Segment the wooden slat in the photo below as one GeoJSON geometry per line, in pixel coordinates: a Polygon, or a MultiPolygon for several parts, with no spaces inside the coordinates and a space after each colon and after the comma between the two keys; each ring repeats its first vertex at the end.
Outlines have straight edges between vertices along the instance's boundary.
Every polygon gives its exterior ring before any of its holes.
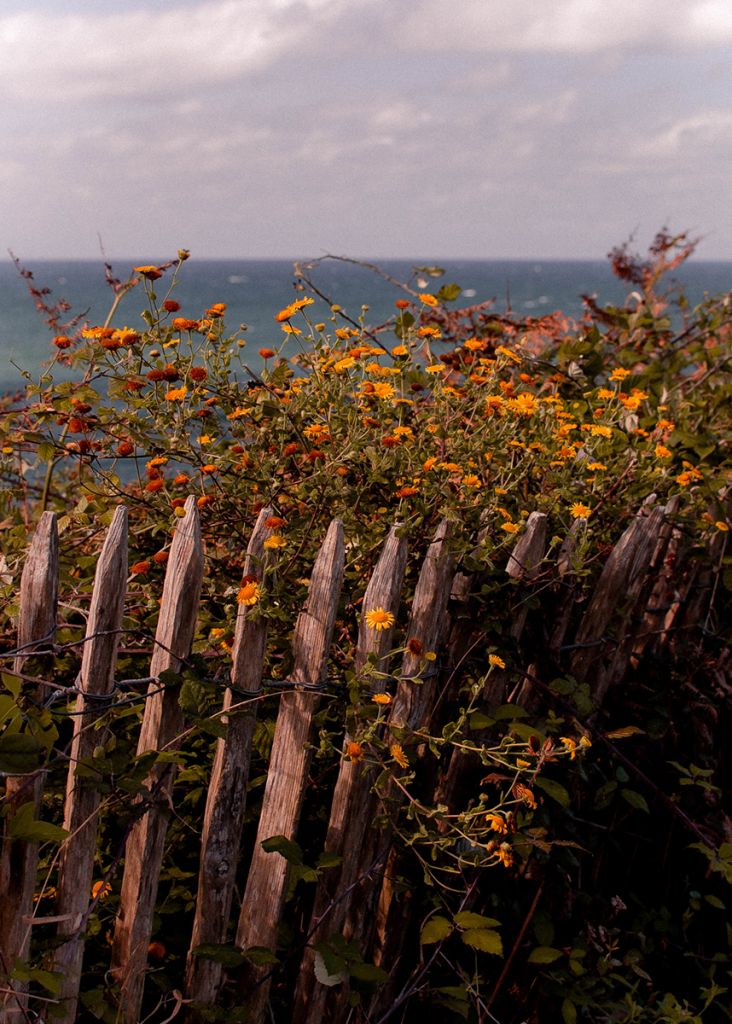
{"type": "MultiPolygon", "coordinates": [[[[340,930],[347,940],[355,940],[364,952],[370,943],[375,922],[375,913],[382,890],[382,881],[392,839],[392,830],[387,827],[378,832],[369,826],[381,809],[380,801],[370,793],[358,815],[365,826],[344,830],[343,860],[349,867],[349,876],[342,879],[343,897],[339,905],[340,930]]],[[[443,521],[438,528],[424,560],[415,592],[406,637],[421,642],[423,651],[437,651],[448,625],[446,610],[454,573],[454,559],[449,547],[449,524],[443,521]]],[[[402,660],[399,681],[388,719],[390,728],[418,728],[427,724],[437,690],[437,675],[430,675],[420,684],[407,682],[404,677],[414,677],[423,671],[424,665],[419,656],[406,650],[402,660]]],[[[321,1020],[338,1020],[343,1010],[348,987],[344,985],[325,994],[316,985],[303,1022],[314,1024],[321,1020]],[[325,1013],[318,1016],[324,1003],[327,1008],[325,1013]]],[[[389,800],[397,807],[401,795],[395,790],[389,792],[389,800]]],[[[377,955],[382,941],[377,937],[377,955]]]]}
{"type": "Polygon", "coordinates": [[[668,628],[680,606],[677,562],[681,552],[682,532],[673,524],[681,504],[681,495],[672,495],[664,510],[664,521],[659,531],[658,540],[649,568],[653,571],[654,581],[646,606],[639,632],[633,643],[632,658],[635,665],[646,650],[658,650],[663,647],[668,635],[668,628]]]}
{"type": "MultiPolygon", "coordinates": [[[[127,840],[119,915],[116,922],[112,956],[113,973],[121,985],[120,1020],[127,1024],[137,1024],[143,993],[146,962],[170,808],[170,800],[175,773],[173,765],[157,765],[147,781],[150,806],[135,824],[127,840]]],[[[153,678],[166,670],[177,671],[190,650],[195,628],[204,564],[199,518],[195,497],[190,495],[185,504],[185,517],[179,519],[168,562],[150,672],[153,678]]],[[[137,751],[138,755],[151,750],[173,750],[184,728],[183,714],[178,702],[179,688],[171,685],[161,691],[157,681],[150,684],[137,751]]]]}
{"type": "MultiPolygon", "coordinates": [[[[304,955],[296,989],[293,1022],[323,1020],[326,987],[317,984],[314,975],[314,944],[328,935],[340,932],[345,908],[342,896],[362,869],[363,839],[370,822],[363,812],[369,801],[374,774],[359,764],[344,757],[339,766],[324,849],[326,853],[342,858],[340,866],[326,870],[318,882],[310,926],[312,934],[304,955]],[[348,833],[351,837],[348,857],[344,857],[344,844],[348,833]]],[[[357,674],[361,672],[371,656],[375,658],[374,668],[382,674],[388,670],[387,654],[392,648],[394,627],[381,631],[369,629],[365,621],[365,612],[381,607],[397,616],[407,557],[407,541],[398,535],[400,528],[397,524],[388,535],[364,596],[354,666],[357,674]]],[[[382,692],[386,686],[384,678],[371,677],[370,682],[372,692],[382,692]]],[[[344,754],[352,737],[347,733],[344,740],[344,754]]]]}
{"type": "Polygon", "coordinates": [[[62,846],[58,883],[57,914],[65,919],[59,925],[59,934],[70,938],[54,952],[54,968],[63,975],[59,997],[61,1003],[57,1017],[60,1024],[71,1024],[75,1020],[84,950],[83,919],[90,905],[97,831],[97,814],[101,797],[92,779],[76,777],[75,770],[79,762],[90,759],[96,746],[106,738],[95,727],[95,720],[104,709],[103,703],[93,699],[113,693],[119,634],[123,620],[128,567],[127,510],[121,506],[116,510],[97,564],[78,684],[81,691],[76,703],[70,764],[67,778],[64,817],[64,827],[70,834],[62,846]]]}
{"type": "MultiPolygon", "coordinates": [[[[236,935],[236,944],[243,950],[257,945],[274,951],[284,899],[288,864],[279,853],[264,853],[261,844],[265,839],[279,835],[294,839],[300,815],[311,752],[308,743],[311,721],[320,701],[317,693],[297,691],[284,693],[281,698],[259,825],[236,935]]],[[[306,605],[297,620],[293,642],[293,681],[312,684],[321,682],[325,673],[344,571],[344,541],[341,521],[333,520],[314,566],[306,605]]],[[[250,968],[242,979],[251,1024],[260,1024],[265,1013],[269,989],[262,968],[250,968]]]]}
{"type": "MultiPolygon", "coordinates": [[[[24,670],[26,659],[53,642],[57,616],[58,564],[58,536],[56,513],[44,512],[35,531],[21,577],[17,645],[21,651],[14,660],[14,671],[21,674],[24,670]]],[[[21,840],[10,840],[5,833],[8,821],[5,817],[0,852],[0,947],[5,963],[0,965],[0,971],[11,968],[16,959],[28,960],[31,927],[26,920],[32,913],[37,864],[38,844],[21,840]]],[[[43,772],[23,776],[8,776],[5,781],[5,798],[10,814],[28,802],[33,802],[37,816],[43,785],[43,772]]],[[[23,994],[28,986],[20,982],[7,982],[6,986],[18,995],[5,994],[0,1003],[0,1021],[17,1020],[25,1003],[23,994]]],[[[39,687],[35,695],[40,701],[46,697],[45,687],[39,687]]]]}
{"type": "MultiPolygon", "coordinates": [[[[415,593],[407,636],[419,640],[425,651],[437,651],[448,627],[447,605],[454,577],[454,559],[449,545],[450,525],[444,520],[438,528],[423,564],[415,593]]],[[[429,728],[431,713],[437,691],[438,675],[433,675],[417,686],[408,679],[419,674],[422,664],[420,657],[407,649],[403,658],[399,681],[388,719],[390,731],[403,729],[412,730],[429,728]]],[[[382,868],[382,882],[373,922],[374,932],[373,957],[376,964],[391,962],[403,938],[405,923],[400,910],[394,907],[394,892],[389,871],[382,868]]],[[[388,864],[393,856],[391,852],[392,830],[386,827],[378,836],[377,855],[381,864],[388,864]]],[[[354,937],[366,930],[365,904],[354,907],[356,913],[351,915],[346,928],[354,937]]],[[[393,807],[403,802],[402,792],[393,787],[388,797],[393,807]]]]}
{"type": "MultiPolygon", "coordinates": [[[[447,629],[447,604],[451,589],[454,572],[454,559],[449,547],[450,525],[444,520],[438,527],[423,563],[415,593],[408,628],[408,639],[418,640],[424,652],[436,651],[447,629]]],[[[436,689],[436,680],[434,674],[420,686],[407,680],[423,671],[421,656],[407,649],[402,660],[400,679],[389,714],[389,727],[417,729],[427,724],[436,689]]]]}
{"type": "MultiPolygon", "coordinates": [[[[205,811],[196,908],[186,974],[186,997],[198,1003],[209,1004],[215,1001],[221,981],[222,969],[218,963],[191,955],[198,945],[225,942],[231,905],[246,802],[252,736],[256,722],[257,703],[253,698],[246,704],[247,694],[257,695],[261,687],[268,620],[258,615],[258,609],[241,604],[238,608],[232,659],[231,683],[236,692],[226,689],[223,706],[225,711],[244,702],[237,715],[223,717],[228,727],[226,737],[218,740],[205,811]]],[[[266,567],[264,541],[272,532],[264,525],[274,510],[265,507],[260,513],[248,546],[243,574],[244,578],[262,580],[266,567]]]]}
{"type": "Polygon", "coordinates": [[[575,642],[578,646],[571,660],[571,672],[578,680],[583,681],[592,676],[591,693],[597,704],[601,703],[611,680],[604,666],[608,644],[604,636],[612,619],[619,619],[621,624],[630,614],[636,601],[656,546],[658,532],[663,521],[664,511],[662,507],[653,505],[654,496],[650,496],[638,514],[634,517],[609,555],[577,632],[575,642]]]}

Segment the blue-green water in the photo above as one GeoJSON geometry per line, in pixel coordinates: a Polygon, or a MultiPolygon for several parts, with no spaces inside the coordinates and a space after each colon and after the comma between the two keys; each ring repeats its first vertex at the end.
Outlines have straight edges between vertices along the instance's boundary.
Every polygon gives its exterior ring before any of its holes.
{"type": "MultiPolygon", "coordinates": [[[[595,294],[601,303],[621,301],[630,287],[614,278],[606,261],[447,261],[442,279],[425,281],[426,290],[436,290],[442,283],[456,281],[464,290],[458,306],[494,299],[497,312],[510,308],[520,315],[542,315],[558,309],[572,317],[582,312],[581,294],[595,294]]],[[[181,315],[197,318],[215,301],[228,304],[226,323],[231,331],[243,323],[248,327],[247,357],[253,368],[259,367],[258,347],[279,345],[282,336],[273,314],[295,298],[293,264],[289,261],[190,260],[182,266],[174,296],[181,305],[181,315]]],[[[16,366],[36,374],[52,352],[50,331],[34,307],[25,282],[9,260],[0,266],[0,390],[15,389],[22,381],[16,366]]],[[[368,305],[367,324],[380,324],[394,313],[394,301],[403,293],[371,271],[347,263],[327,261],[311,271],[312,280],[326,296],[358,319],[362,304],[368,305]]],[[[112,298],[100,261],[44,261],[30,264],[35,286],[51,288],[50,302],[63,297],[71,304],[71,313],[84,313],[92,325],[105,321],[112,298]]],[[[691,260],[674,275],[693,304],[706,292],[714,294],[732,290],[732,263],[691,260]]],[[[114,323],[141,326],[140,314],[145,304],[141,286],[125,296],[114,323]]],[[[399,281],[413,281],[414,261],[380,261],[379,266],[399,281]]],[[[118,260],[113,267],[118,277],[126,278],[133,264],[118,260]]],[[[159,300],[164,297],[171,271],[155,285],[159,300]]],[[[313,312],[317,318],[326,316],[326,306],[313,312]]]]}

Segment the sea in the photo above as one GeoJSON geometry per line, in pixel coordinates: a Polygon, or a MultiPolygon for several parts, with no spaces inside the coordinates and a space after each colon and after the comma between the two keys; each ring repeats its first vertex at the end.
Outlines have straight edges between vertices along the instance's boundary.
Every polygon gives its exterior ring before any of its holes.
{"type": "MultiPolygon", "coordinates": [[[[310,311],[315,321],[329,316],[328,303],[338,303],[354,320],[363,315],[368,326],[383,323],[394,313],[394,300],[405,296],[395,281],[433,292],[445,283],[457,283],[463,291],[455,306],[492,300],[497,312],[513,311],[516,315],[539,316],[558,310],[573,318],[582,314],[582,294],[594,295],[601,304],[620,303],[632,288],[614,277],[607,261],[532,260],[452,260],[436,265],[435,261],[401,260],[371,261],[380,271],[349,261],[326,259],[312,264],[300,260],[300,265],[323,297],[310,311]],[[445,273],[435,277],[437,265],[445,273]]],[[[48,290],[47,304],[63,298],[71,307],[67,316],[79,314],[90,324],[104,323],[113,298],[101,261],[31,261],[23,267],[34,275],[30,283],[10,260],[0,266],[0,392],[16,391],[24,383],[23,371],[37,379],[53,352],[52,335],[28,292],[28,284],[48,290]]],[[[197,318],[213,303],[227,303],[226,324],[230,332],[246,326],[245,362],[256,372],[261,366],[259,347],[279,347],[283,337],[273,316],[296,297],[294,260],[211,260],[191,258],[180,267],[172,297],[181,304],[181,315],[197,318]]],[[[732,262],[715,262],[692,259],[675,272],[672,279],[694,305],[705,295],[732,291],[732,262]]],[[[126,294],[112,323],[142,328],[141,312],[147,307],[141,286],[126,294]]],[[[126,280],[135,261],[116,260],[113,264],[114,275],[126,280]]],[[[155,286],[159,302],[168,295],[171,270],[155,286]]]]}

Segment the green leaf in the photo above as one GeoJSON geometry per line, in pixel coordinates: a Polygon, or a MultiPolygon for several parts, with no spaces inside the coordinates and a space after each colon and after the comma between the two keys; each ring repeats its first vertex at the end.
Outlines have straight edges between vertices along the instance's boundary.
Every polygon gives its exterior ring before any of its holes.
{"type": "Polygon", "coordinates": [[[539,777],[535,779],[535,785],[563,807],[568,808],[570,804],[569,794],[564,786],[553,780],[545,778],[539,777]]]}
{"type": "Polygon", "coordinates": [[[290,839],[283,835],[277,835],[262,841],[261,846],[265,852],[276,852],[281,854],[288,863],[298,866],[303,866],[303,856],[301,848],[295,841],[290,839]]]}
{"type": "Polygon", "coordinates": [[[367,982],[382,983],[389,980],[389,974],[381,968],[373,964],[361,963],[354,963],[349,966],[350,975],[359,980],[367,982]]]}
{"type": "Polygon", "coordinates": [[[1,676],[3,685],[13,697],[17,699],[21,691],[22,681],[20,677],[10,672],[3,672],[1,676]]]}
{"type": "Polygon", "coordinates": [[[703,897],[708,904],[717,909],[724,910],[726,909],[725,905],[722,900],[715,896],[716,895],[708,894],[703,897]]]}
{"type": "Polygon", "coordinates": [[[463,928],[491,928],[500,925],[500,922],[496,919],[468,911],[461,911],[455,915],[454,920],[457,925],[463,928]]]}
{"type": "Polygon", "coordinates": [[[492,711],[493,718],[497,721],[509,719],[514,720],[526,717],[529,713],[524,708],[519,705],[513,704],[505,704],[492,711]]]}
{"type": "Polygon", "coordinates": [[[562,952],[552,947],[540,946],[534,949],[529,956],[528,962],[536,964],[547,964],[552,963],[562,956],[562,952]]]}
{"type": "Polygon", "coordinates": [[[322,869],[326,870],[338,866],[342,863],[342,856],[332,853],[326,852],[322,853],[318,859],[317,864],[318,869],[322,869]]]}
{"type": "Polygon", "coordinates": [[[647,814],[651,813],[649,807],[644,797],[636,791],[624,788],[620,790],[621,795],[631,807],[641,810],[647,814]]]}
{"type": "Polygon", "coordinates": [[[564,998],[561,1009],[563,1019],[566,1024],[576,1024],[577,1018],[577,1012],[575,1004],[568,998],[564,998]]]}
{"type": "Polygon", "coordinates": [[[453,932],[453,926],[447,919],[441,916],[435,916],[428,921],[423,928],[420,937],[420,941],[422,945],[432,944],[440,941],[448,937],[453,932]]]}
{"type": "Polygon", "coordinates": [[[464,932],[461,936],[463,943],[480,951],[500,956],[504,955],[501,937],[499,933],[493,930],[482,928],[475,928],[464,932]]]}
{"type": "Polygon", "coordinates": [[[208,960],[230,969],[239,967],[248,958],[242,951],[231,945],[210,943],[197,946],[191,952],[193,956],[208,960]]]}
{"type": "Polygon", "coordinates": [[[472,730],[484,729],[489,727],[494,724],[495,720],[481,712],[474,712],[469,717],[469,728],[472,730]]]}
{"type": "Polygon", "coordinates": [[[247,961],[257,966],[261,966],[272,965],[278,963],[278,959],[268,948],[264,947],[253,946],[243,951],[247,961]]]}
{"type": "Polygon", "coordinates": [[[14,734],[0,736],[0,773],[15,775],[30,773],[39,766],[42,745],[31,735],[16,733],[14,734]]]}
{"type": "Polygon", "coordinates": [[[37,451],[38,459],[42,462],[46,463],[52,460],[55,454],[55,448],[52,442],[48,441],[43,441],[38,446],[37,451]]]}
{"type": "Polygon", "coordinates": [[[345,961],[330,952],[316,947],[314,967],[314,971],[317,981],[328,987],[333,987],[344,982],[347,977],[345,961]]]}
{"type": "Polygon", "coordinates": [[[57,825],[35,819],[35,802],[31,801],[22,805],[13,815],[9,817],[7,826],[8,836],[13,839],[35,842],[45,842],[50,841],[61,842],[69,835],[68,831],[57,825]]]}
{"type": "Polygon", "coordinates": [[[14,980],[29,982],[34,982],[40,985],[54,996],[59,994],[63,977],[62,972],[52,972],[44,970],[40,968],[31,968],[17,961],[9,976],[14,980]]]}
{"type": "Polygon", "coordinates": [[[448,283],[441,287],[436,294],[436,297],[442,302],[453,301],[459,297],[462,292],[461,287],[455,283],[448,283]]]}
{"type": "Polygon", "coordinates": [[[203,684],[196,680],[186,679],[181,687],[178,699],[179,704],[184,713],[194,717],[201,717],[207,714],[209,695],[207,689],[203,684]]]}

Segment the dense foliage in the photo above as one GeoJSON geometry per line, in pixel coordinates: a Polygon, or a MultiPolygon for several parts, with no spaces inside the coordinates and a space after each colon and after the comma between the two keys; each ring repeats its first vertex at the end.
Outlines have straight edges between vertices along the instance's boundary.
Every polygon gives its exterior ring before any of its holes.
{"type": "MultiPolygon", "coordinates": [[[[3,740],[20,732],[36,738],[29,755],[49,768],[43,819],[58,821],[71,719],[64,692],[78,671],[80,633],[102,532],[120,501],[130,508],[132,558],[120,678],[144,677],[171,537],[187,495],[196,494],[208,550],[200,626],[181,699],[193,726],[183,744],[151,963],[162,996],[179,987],[195,887],[200,824],[237,606],[244,602],[272,621],[266,662],[272,680],[287,679],[290,630],[307,594],[309,570],[331,517],[344,520],[348,561],[330,677],[339,679],[317,716],[316,752],[298,858],[313,864],[322,845],[333,773],[342,755],[382,767],[409,795],[399,817],[399,885],[417,892],[396,990],[394,1019],[416,1020],[426,999],[469,1021],[715,1022],[729,1020],[732,825],[722,803],[729,713],[729,624],[710,611],[701,629],[668,648],[661,663],[644,660],[600,709],[559,665],[553,685],[530,708],[485,708],[480,701],[487,676],[498,669],[521,674],[510,629],[519,601],[540,617],[561,544],[574,523],[577,542],[572,558],[578,609],[630,518],[652,494],[661,505],[678,496],[674,523],[715,576],[715,609],[732,587],[726,544],[729,522],[732,309],[729,296],[707,297],[694,309],[663,278],[693,249],[685,239],[661,234],[645,261],[622,249],[613,254],[615,270],[633,289],[623,307],[602,308],[589,296],[579,323],[558,314],[523,320],[485,304],[460,308],[460,287],[448,283],[433,292],[406,283],[392,320],[378,329],[314,298],[307,275],[297,276],[294,300],[275,315],[260,373],[247,370],[247,335],[226,333],[224,305],[181,311],[174,292],[187,252],[166,266],[139,266],[124,284],[109,278],[116,295],[108,323],[65,330],[47,296],[35,292],[53,322],[53,359],[23,392],[0,400],[3,550],[1,642],[13,649],[19,578],[29,530],[44,507],[60,512],[62,571],[57,657],[35,669],[58,688],[55,700],[39,708],[6,668],[0,700],[0,771],[20,770],[3,755],[3,740]],[[453,523],[452,542],[459,567],[471,580],[480,638],[448,685],[438,732],[386,741],[365,677],[355,677],[353,656],[363,593],[388,528],[399,522],[411,545],[401,626],[424,552],[442,519],[453,523]],[[430,779],[444,769],[450,750],[461,745],[483,757],[450,823],[420,802],[430,779]],[[550,542],[538,580],[519,584],[504,573],[509,553],[534,510],[548,515],[550,542]],[[257,513],[271,506],[270,570],[262,586],[241,580],[247,542],[257,513]],[[503,940],[467,940],[466,893],[470,912],[500,923],[503,940]],[[133,328],[112,323],[127,294],[146,296],[142,322],[133,328]],[[485,783],[485,765],[508,772],[506,785],[485,783]],[[342,753],[345,717],[356,731],[342,753]],[[430,965],[424,979],[412,967],[430,965]]],[[[97,865],[111,887],[91,918],[84,1002],[89,1014],[114,1020],[105,997],[108,934],[115,914],[122,837],[147,765],[133,757],[142,702],[132,689],[112,712],[96,758],[105,797],[97,865]]],[[[261,700],[244,846],[252,841],[277,708],[275,691],[261,700]]],[[[316,868],[299,871],[282,936],[283,977],[295,971],[316,868]]],[[[39,905],[52,907],[53,836],[49,834],[39,882],[39,905]]],[[[36,967],[55,937],[40,928],[36,967]]],[[[434,652],[415,649],[426,669],[434,652]]],[[[361,988],[385,983],[377,971],[361,988]]]]}

